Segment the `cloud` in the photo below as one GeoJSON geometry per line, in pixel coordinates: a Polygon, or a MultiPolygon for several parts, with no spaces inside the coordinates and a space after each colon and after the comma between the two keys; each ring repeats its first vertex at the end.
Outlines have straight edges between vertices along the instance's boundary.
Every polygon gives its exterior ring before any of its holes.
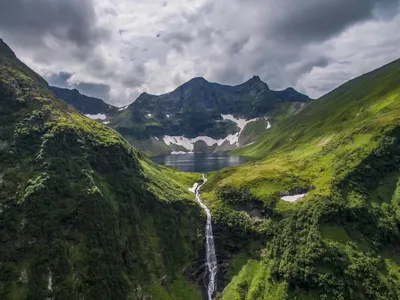
{"type": "Polygon", "coordinates": [[[102,99],[109,102],[109,94],[111,89],[110,86],[104,84],[84,83],[86,82],[78,83],[71,83],[70,79],[75,75],[70,73],[64,72],[51,74],[45,78],[51,86],[55,86],[70,89],[75,88],[79,90],[83,94],[102,99]]]}
{"type": "Polygon", "coordinates": [[[336,0],[332,1],[324,0],[310,0],[302,1],[300,6],[296,0],[287,0],[285,1],[274,1],[272,12],[269,24],[271,29],[277,37],[282,37],[289,42],[293,40],[297,42],[312,41],[320,41],[336,35],[352,25],[373,18],[377,9],[385,11],[397,3],[397,0],[365,0],[361,1],[353,0],[336,0]]]}
{"type": "Polygon", "coordinates": [[[238,84],[258,74],[271,88],[282,89],[291,86],[314,97],[318,97],[351,78],[400,57],[400,21],[398,0],[245,0],[193,0],[189,2],[182,0],[137,0],[133,1],[121,0],[3,0],[0,4],[0,34],[10,45],[18,56],[53,84],[77,88],[84,93],[105,99],[116,105],[122,105],[132,102],[142,91],[155,94],[167,92],[193,77],[199,76],[226,84],[238,84]]]}
{"type": "Polygon", "coordinates": [[[95,21],[96,17],[92,1],[88,0],[70,0],[66,1],[58,0],[37,0],[33,1],[19,0],[2,0],[0,7],[0,26],[5,28],[12,33],[28,39],[30,43],[41,43],[45,37],[50,35],[62,39],[71,41],[80,46],[85,46],[88,44],[96,42],[106,31],[101,28],[97,28],[95,21]]]}

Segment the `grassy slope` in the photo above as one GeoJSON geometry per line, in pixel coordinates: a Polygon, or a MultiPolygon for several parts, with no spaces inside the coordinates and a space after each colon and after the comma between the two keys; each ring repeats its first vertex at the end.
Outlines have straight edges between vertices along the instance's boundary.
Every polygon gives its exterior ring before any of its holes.
{"type": "Polygon", "coordinates": [[[228,276],[230,282],[222,294],[224,299],[271,299],[284,298],[313,299],[321,297],[337,299],[397,299],[400,294],[399,239],[400,213],[399,203],[400,123],[400,61],[396,61],[375,71],[350,81],[322,98],[312,102],[298,114],[275,123],[259,142],[235,152],[244,155],[259,156],[260,160],[240,167],[223,170],[209,174],[209,181],[203,190],[203,196],[213,207],[216,223],[224,221],[221,211],[235,221],[243,217],[237,210],[240,206],[231,199],[221,198],[216,192],[219,186],[245,187],[268,208],[272,211],[270,221],[259,221],[249,220],[233,225],[263,233],[261,255],[249,259],[235,276],[228,276]],[[294,187],[308,189],[308,196],[303,200],[292,204],[279,200],[279,194],[294,187]]]}
{"type": "Polygon", "coordinates": [[[237,183],[250,185],[254,193],[261,196],[268,195],[280,190],[284,190],[297,182],[301,185],[312,184],[318,192],[328,192],[332,178],[343,177],[349,169],[355,166],[375,148],[386,132],[399,122],[400,60],[375,71],[349,82],[327,95],[318,100],[311,103],[300,113],[277,123],[268,131],[260,141],[248,147],[233,152],[237,154],[260,157],[261,160],[243,167],[216,172],[214,177],[222,184],[233,184],[237,183]],[[278,181],[270,179],[275,177],[278,181]]]}
{"type": "Polygon", "coordinates": [[[17,59],[9,48],[0,39],[0,234],[2,241],[0,252],[0,299],[137,299],[150,296],[160,299],[200,299],[198,288],[185,277],[194,263],[202,253],[202,212],[186,189],[197,178],[155,165],[142,154],[136,151],[117,133],[99,122],[88,119],[55,97],[48,88],[47,83],[17,59]]]}

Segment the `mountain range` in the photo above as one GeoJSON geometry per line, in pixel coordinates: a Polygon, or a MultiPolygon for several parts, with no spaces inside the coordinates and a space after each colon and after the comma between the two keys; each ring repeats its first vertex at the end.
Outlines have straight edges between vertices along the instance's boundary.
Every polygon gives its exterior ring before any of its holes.
{"type": "MultiPolygon", "coordinates": [[[[232,300],[251,299],[400,299],[400,59],[379,68],[349,81],[321,98],[306,102],[274,99],[277,105],[258,113],[258,98],[254,94],[248,109],[218,111],[228,120],[258,118],[264,123],[254,144],[236,148],[230,152],[258,158],[244,165],[211,172],[198,194],[210,210],[218,269],[214,299],[232,300]]],[[[205,233],[206,215],[189,188],[202,181],[201,174],[180,172],[154,163],[143,152],[132,147],[122,135],[106,124],[108,116],[103,120],[93,120],[56,96],[45,80],[20,61],[9,47],[0,40],[0,299],[159,299],[164,300],[209,299],[206,292],[205,233]]],[[[255,77],[244,89],[251,96],[251,89],[270,95],[276,95],[255,77]]],[[[138,115],[157,114],[153,104],[159,97],[144,94],[151,100],[138,115]]],[[[221,103],[228,98],[195,102],[200,109],[221,103]]],[[[218,86],[214,89],[236,91],[241,88],[218,86]]],[[[115,118],[132,110],[114,110],[115,118]]],[[[88,114],[105,114],[105,111],[87,110],[88,114]]],[[[178,128],[190,138],[188,129],[178,128]]]]}
{"type": "Polygon", "coordinates": [[[254,142],[259,135],[277,118],[285,114],[292,114],[298,112],[311,99],[291,88],[281,91],[272,91],[257,75],[244,83],[236,86],[221,85],[209,82],[203,78],[195,78],[180,86],[172,92],[158,96],[142,93],[131,105],[118,109],[108,105],[104,101],[82,95],[77,90],[69,90],[52,87],[56,95],[90,117],[99,119],[118,131],[134,146],[150,154],[167,154],[171,152],[203,152],[226,151],[254,142]]]}

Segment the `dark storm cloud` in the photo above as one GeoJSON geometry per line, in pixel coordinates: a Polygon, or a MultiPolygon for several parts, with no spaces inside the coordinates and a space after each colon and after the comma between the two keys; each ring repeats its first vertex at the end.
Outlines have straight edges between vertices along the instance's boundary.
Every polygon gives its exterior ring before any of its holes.
{"type": "Polygon", "coordinates": [[[279,39],[289,43],[294,41],[302,43],[325,40],[341,32],[348,27],[353,24],[384,15],[395,15],[387,13],[398,10],[399,0],[334,0],[305,0],[301,1],[293,0],[285,0],[283,1],[275,1],[272,7],[274,10],[271,21],[266,31],[271,32],[279,39]],[[375,14],[375,12],[380,12],[380,14],[375,14]]]}
{"type": "Polygon", "coordinates": [[[103,35],[107,33],[103,30],[99,30],[96,26],[95,14],[91,0],[37,0],[33,1],[27,0],[2,0],[0,3],[0,32],[4,30],[13,35],[25,39],[26,42],[40,44],[46,35],[50,35],[63,40],[68,40],[80,46],[84,46],[97,40],[103,35]]]}
{"type": "Polygon", "coordinates": [[[324,56],[319,56],[315,57],[311,57],[307,59],[305,59],[298,63],[295,69],[298,74],[308,73],[310,71],[315,67],[320,67],[322,68],[328,66],[330,62],[329,58],[324,56]]]}
{"type": "MultiPolygon", "coordinates": [[[[225,83],[235,83],[255,74],[259,74],[261,78],[276,88],[284,88],[288,86],[296,86],[300,78],[316,69],[332,69],[330,64],[335,64],[335,58],[331,57],[330,49],[324,43],[332,40],[356,25],[362,25],[372,21],[383,22],[389,21],[398,14],[400,4],[399,0],[294,0],[251,0],[246,5],[239,1],[231,1],[231,7],[240,15],[233,21],[226,20],[232,17],[226,13],[227,8],[214,2],[213,8],[217,17],[212,21],[226,25],[223,31],[218,31],[221,27],[202,29],[210,36],[214,35],[218,36],[218,40],[223,40],[223,52],[228,54],[224,65],[220,63],[212,72],[212,76],[225,83]],[[239,59],[246,61],[246,67],[231,66],[232,60],[236,62],[236,54],[243,51],[239,59]],[[235,32],[227,38],[226,32],[235,32]],[[249,5],[257,8],[249,10],[249,5]],[[246,38],[250,37],[250,43],[246,38]],[[247,47],[249,43],[253,47],[247,47]]],[[[376,57],[385,57],[387,50],[383,41],[379,47],[375,47],[376,57]]],[[[359,57],[367,50],[354,48],[354,55],[359,57]]],[[[347,77],[331,75],[336,84],[347,77]]],[[[321,93],[326,91],[327,86],[331,87],[335,84],[330,83],[321,87],[321,93]]],[[[367,35],[363,38],[373,40],[379,37],[375,35],[367,35]]],[[[337,52],[345,52],[337,48],[337,52]]],[[[212,42],[217,43],[215,37],[212,42]]]]}

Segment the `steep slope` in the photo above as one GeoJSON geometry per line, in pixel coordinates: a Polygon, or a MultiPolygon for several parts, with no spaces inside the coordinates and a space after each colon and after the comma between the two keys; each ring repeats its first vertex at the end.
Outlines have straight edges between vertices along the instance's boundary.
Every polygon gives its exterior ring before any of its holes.
{"type": "Polygon", "coordinates": [[[291,109],[309,101],[308,97],[297,92],[293,89],[277,92],[270,90],[267,84],[262,81],[256,76],[239,86],[227,86],[209,82],[202,78],[194,78],[171,92],[163,95],[157,96],[144,93],[134,102],[120,112],[117,116],[110,118],[110,125],[120,132],[134,145],[150,153],[168,153],[172,151],[193,151],[197,152],[216,151],[224,151],[248,144],[254,141],[260,132],[259,127],[268,128],[269,121],[283,114],[287,114],[291,109]],[[246,120],[251,125],[246,129],[245,134],[241,136],[246,120]],[[237,134],[235,138],[229,136],[237,134]]]}
{"type": "Polygon", "coordinates": [[[81,94],[78,90],[74,89],[73,90],[51,86],[51,89],[55,95],[69,104],[75,107],[79,111],[88,116],[95,119],[97,114],[100,120],[103,114],[105,119],[107,115],[111,115],[117,111],[117,108],[106,103],[102,100],[97,98],[91,97],[81,94]]]}
{"type": "Polygon", "coordinates": [[[172,170],[153,165],[143,154],[135,150],[116,132],[96,121],[87,118],[65,103],[55,97],[44,80],[18,60],[8,46],[0,40],[0,235],[1,239],[0,256],[0,299],[201,299],[200,292],[196,285],[189,281],[193,265],[203,260],[203,232],[204,214],[186,189],[198,177],[184,176],[172,170]]]}
{"type": "MultiPolygon", "coordinates": [[[[290,118],[280,120],[255,144],[234,152],[247,155],[259,156],[261,160],[240,167],[223,170],[209,174],[208,184],[203,187],[203,196],[215,217],[216,227],[230,219],[231,224],[244,230],[250,226],[258,232],[263,234],[263,238],[252,241],[262,243],[257,248],[244,250],[240,254],[229,260],[229,269],[222,281],[227,284],[221,291],[221,298],[227,299],[399,299],[400,295],[400,170],[400,59],[381,68],[348,82],[327,95],[310,103],[300,112],[290,118]],[[285,202],[283,196],[296,196],[298,193],[307,195],[294,202],[285,202]]],[[[220,233],[216,240],[223,238],[220,233]]]]}

